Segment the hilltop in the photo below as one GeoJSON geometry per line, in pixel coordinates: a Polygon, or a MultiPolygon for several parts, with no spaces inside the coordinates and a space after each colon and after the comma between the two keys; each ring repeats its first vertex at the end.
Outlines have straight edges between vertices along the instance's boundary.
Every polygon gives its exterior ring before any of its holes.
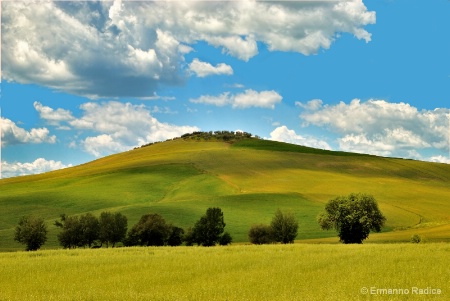
{"type": "Polygon", "coordinates": [[[423,234],[429,241],[450,241],[450,165],[323,150],[251,137],[249,133],[230,136],[224,135],[220,138],[214,133],[197,132],[179,138],[142,147],[96,160],[82,165],[38,175],[18,177],[0,180],[0,208],[3,213],[0,217],[0,248],[22,248],[12,241],[13,231],[20,216],[32,213],[45,217],[50,227],[49,240],[45,247],[57,247],[56,234],[58,230],[51,226],[61,213],[78,214],[89,212],[97,214],[103,211],[120,211],[129,218],[129,228],[145,213],[159,213],[169,221],[184,227],[190,226],[211,206],[220,206],[225,214],[226,228],[237,242],[247,242],[247,232],[252,223],[269,223],[276,208],[293,211],[299,219],[300,226],[298,240],[303,241],[337,242],[336,233],[321,230],[314,219],[329,199],[353,192],[362,192],[374,195],[388,220],[383,233],[370,235],[367,243],[379,241],[408,241],[413,233],[423,234]]]}

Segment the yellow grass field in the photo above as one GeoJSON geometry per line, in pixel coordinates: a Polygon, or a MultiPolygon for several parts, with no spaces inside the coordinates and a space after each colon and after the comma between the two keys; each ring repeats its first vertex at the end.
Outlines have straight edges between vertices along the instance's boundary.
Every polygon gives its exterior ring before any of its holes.
{"type": "Polygon", "coordinates": [[[31,252],[0,253],[0,300],[223,300],[418,300],[450,300],[450,245],[445,243],[424,244],[368,244],[358,245],[324,244],[262,245],[245,245],[222,247],[166,247],[60,250],[50,250],[31,252]]]}

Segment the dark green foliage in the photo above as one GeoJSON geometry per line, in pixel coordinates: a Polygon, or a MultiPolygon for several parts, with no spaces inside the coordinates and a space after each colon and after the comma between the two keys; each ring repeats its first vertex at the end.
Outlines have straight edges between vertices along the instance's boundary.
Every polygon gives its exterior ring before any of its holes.
{"type": "Polygon", "coordinates": [[[110,242],[114,248],[116,243],[124,241],[126,236],[127,228],[127,218],[120,213],[102,212],[99,219],[99,227],[100,225],[99,234],[99,239],[102,244],[105,243],[109,246],[110,242]]]}
{"type": "Polygon", "coordinates": [[[167,245],[172,246],[178,246],[182,244],[183,240],[184,230],[181,228],[175,226],[171,226],[171,232],[167,240],[167,245]]]}
{"type": "Polygon", "coordinates": [[[275,214],[270,225],[272,234],[274,241],[284,243],[282,244],[293,243],[297,235],[298,231],[298,223],[293,213],[283,213],[279,208],[275,214]]]}
{"type": "Polygon", "coordinates": [[[231,235],[227,232],[226,232],[220,237],[219,241],[219,245],[225,246],[229,244],[231,244],[232,240],[232,239],[231,235]]]}
{"type": "Polygon", "coordinates": [[[259,225],[253,225],[250,229],[248,235],[250,242],[254,244],[269,244],[274,242],[273,237],[272,230],[270,226],[261,224],[259,225]]]}
{"type": "Polygon", "coordinates": [[[47,228],[42,218],[31,216],[25,216],[20,219],[18,225],[16,226],[14,240],[22,244],[26,245],[26,251],[36,251],[46,242],[47,238],[47,228]]]}
{"type": "Polygon", "coordinates": [[[128,235],[126,242],[127,246],[137,245],[148,246],[162,246],[166,244],[169,238],[173,231],[172,226],[166,223],[166,222],[162,216],[158,214],[146,214],[141,217],[138,223],[133,226],[128,235]]]}
{"type": "MultiPolygon", "coordinates": [[[[180,137],[175,138],[166,140],[166,141],[173,140],[181,139],[185,140],[204,141],[223,141],[231,143],[242,140],[251,138],[252,134],[247,132],[235,131],[237,132],[231,131],[213,131],[215,132],[209,131],[210,132],[195,131],[197,132],[188,133],[184,134],[180,137]]],[[[160,142],[152,142],[154,143],[149,143],[141,146],[141,148],[153,145],[160,142]]]]}
{"type": "Polygon", "coordinates": [[[364,194],[351,194],[348,196],[341,196],[331,200],[325,205],[325,211],[318,216],[317,220],[322,229],[328,230],[332,228],[336,229],[341,242],[346,243],[360,243],[369,236],[370,231],[380,232],[383,225],[386,219],[379,209],[376,201],[373,196],[364,194]]]}
{"type": "Polygon", "coordinates": [[[192,234],[191,241],[199,245],[208,246],[213,246],[218,243],[224,230],[225,224],[222,210],[219,208],[208,208],[205,215],[200,218],[196,223],[192,229],[192,234]]]}
{"type": "Polygon", "coordinates": [[[63,213],[60,217],[60,221],[55,221],[55,226],[62,228],[62,230],[57,236],[58,240],[60,244],[63,248],[74,248],[83,246],[83,232],[81,224],[78,216],[67,216],[63,213]]]}
{"type": "Polygon", "coordinates": [[[411,238],[411,240],[410,238],[411,243],[421,243],[423,240],[421,236],[417,234],[414,234],[411,238]]]}
{"type": "Polygon", "coordinates": [[[82,239],[81,243],[83,246],[87,246],[86,245],[90,248],[95,241],[99,238],[99,235],[100,227],[98,218],[96,217],[90,213],[86,213],[86,214],[80,216],[79,222],[80,222],[81,231],[82,235],[82,239]]]}
{"type": "Polygon", "coordinates": [[[186,246],[193,246],[194,242],[195,244],[195,239],[193,229],[192,227],[189,227],[185,233],[183,237],[183,241],[184,241],[186,246]]]}

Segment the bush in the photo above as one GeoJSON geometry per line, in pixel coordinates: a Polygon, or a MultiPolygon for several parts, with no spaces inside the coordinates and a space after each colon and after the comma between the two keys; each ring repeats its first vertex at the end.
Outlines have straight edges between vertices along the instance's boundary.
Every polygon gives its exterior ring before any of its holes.
{"type": "Polygon", "coordinates": [[[254,244],[269,244],[274,242],[271,227],[268,225],[259,224],[261,225],[253,225],[250,229],[248,235],[250,242],[254,244]]]}
{"type": "Polygon", "coordinates": [[[220,237],[219,242],[219,244],[222,246],[227,246],[225,245],[231,244],[232,240],[232,239],[231,235],[227,232],[226,232],[220,237]]]}
{"type": "Polygon", "coordinates": [[[419,243],[423,242],[423,238],[419,235],[418,234],[414,234],[414,236],[413,234],[410,240],[411,243],[419,243]]]}

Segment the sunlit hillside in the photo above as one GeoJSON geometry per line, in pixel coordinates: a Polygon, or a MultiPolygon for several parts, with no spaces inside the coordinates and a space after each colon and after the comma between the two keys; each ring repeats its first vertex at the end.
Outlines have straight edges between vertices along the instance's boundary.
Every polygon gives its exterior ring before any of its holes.
{"type": "Polygon", "coordinates": [[[244,139],[233,143],[213,140],[195,139],[189,137],[155,144],[107,157],[82,165],[39,175],[27,176],[0,180],[0,249],[14,249],[22,247],[13,241],[13,232],[19,218],[24,215],[33,214],[44,217],[50,226],[49,239],[44,248],[54,248],[58,246],[56,235],[58,230],[52,225],[62,212],[69,215],[90,212],[98,215],[103,211],[119,211],[128,217],[130,227],[145,213],[158,213],[174,224],[186,228],[190,226],[211,206],[220,207],[224,213],[227,231],[232,235],[234,242],[247,242],[247,231],[253,223],[269,223],[277,208],[293,211],[299,220],[299,234],[296,240],[308,242],[337,242],[336,232],[320,230],[315,218],[329,199],[354,192],[361,192],[374,195],[388,220],[382,234],[371,234],[367,242],[388,241],[408,241],[411,235],[417,233],[432,241],[450,241],[450,165],[320,150],[283,143],[251,138],[244,139]]]}

